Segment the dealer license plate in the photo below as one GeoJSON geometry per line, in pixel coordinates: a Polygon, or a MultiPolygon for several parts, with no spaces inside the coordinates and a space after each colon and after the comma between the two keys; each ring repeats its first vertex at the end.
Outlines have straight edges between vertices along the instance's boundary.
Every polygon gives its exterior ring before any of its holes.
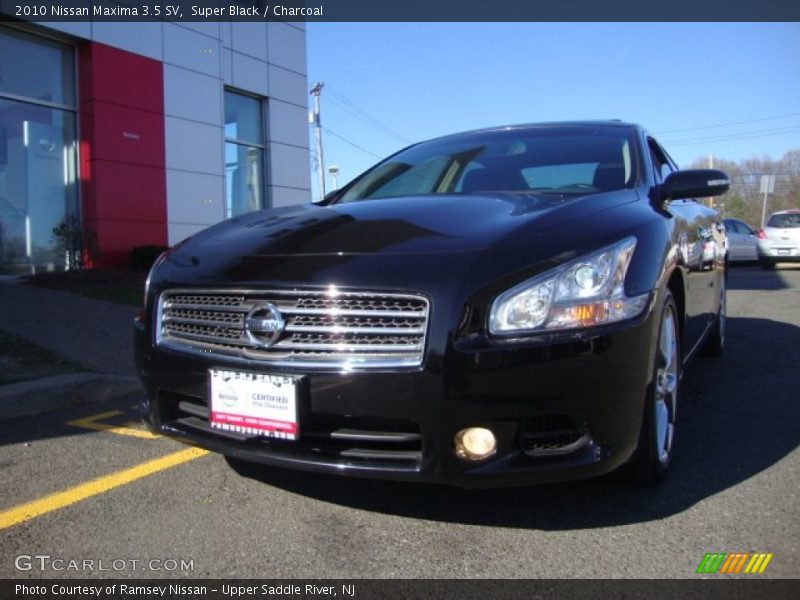
{"type": "Polygon", "coordinates": [[[217,369],[209,369],[210,425],[215,428],[247,434],[295,440],[299,434],[298,411],[298,381],[296,377],[217,369]]]}

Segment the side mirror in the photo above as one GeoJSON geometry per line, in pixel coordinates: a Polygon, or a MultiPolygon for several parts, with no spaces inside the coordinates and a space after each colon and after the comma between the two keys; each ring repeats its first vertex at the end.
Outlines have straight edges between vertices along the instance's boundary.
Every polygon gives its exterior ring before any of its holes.
{"type": "Polygon", "coordinates": [[[713,169],[696,169],[672,172],[661,185],[662,195],[663,200],[675,199],[698,198],[716,196],[725,193],[730,188],[730,180],[724,172],[713,169]]]}

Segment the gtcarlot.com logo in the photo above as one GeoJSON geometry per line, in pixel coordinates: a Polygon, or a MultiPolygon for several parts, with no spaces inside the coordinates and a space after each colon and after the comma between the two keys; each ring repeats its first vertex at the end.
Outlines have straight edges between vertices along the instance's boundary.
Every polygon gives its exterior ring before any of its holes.
{"type": "Polygon", "coordinates": [[[127,558],[104,559],[94,558],[67,558],[41,554],[32,555],[28,554],[22,554],[15,557],[14,564],[17,571],[57,571],[99,572],[148,571],[194,571],[194,559],[166,558],[147,559],[127,558]]]}
{"type": "Polygon", "coordinates": [[[741,553],[706,553],[705,556],[698,567],[695,573],[714,574],[759,574],[764,572],[767,566],[773,557],[773,553],[754,553],[745,552],[741,553]]]}

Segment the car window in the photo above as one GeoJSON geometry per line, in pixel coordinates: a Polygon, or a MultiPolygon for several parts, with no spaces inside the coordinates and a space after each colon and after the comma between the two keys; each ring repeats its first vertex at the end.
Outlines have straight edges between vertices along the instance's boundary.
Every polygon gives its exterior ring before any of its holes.
{"type": "Polygon", "coordinates": [[[669,174],[673,172],[673,170],[669,164],[668,162],[663,162],[665,163],[662,163],[660,168],[661,176],[662,181],[667,179],[665,178],[667,178],[669,174]]]}
{"type": "Polygon", "coordinates": [[[538,188],[551,189],[574,185],[592,185],[598,168],[598,163],[583,163],[579,164],[534,166],[522,169],[521,173],[528,186],[533,189],[538,188]]]}
{"type": "Polygon", "coordinates": [[[725,230],[730,233],[745,233],[738,222],[733,220],[724,220],[725,230]]]}
{"type": "Polygon", "coordinates": [[[742,233],[748,235],[755,235],[755,230],[746,223],[740,221],[736,221],[737,225],[739,229],[739,233],[742,233]]]}
{"type": "Polygon", "coordinates": [[[423,189],[432,190],[436,189],[436,184],[450,161],[448,156],[435,156],[416,165],[411,165],[390,179],[371,194],[371,198],[378,198],[418,193],[416,190],[423,189]]]}
{"type": "Polygon", "coordinates": [[[651,137],[648,142],[650,153],[651,163],[653,167],[655,178],[658,183],[662,183],[671,173],[677,170],[664,150],[651,137]]]}
{"type": "Polygon", "coordinates": [[[616,126],[592,127],[538,127],[487,131],[441,139],[412,146],[379,164],[349,185],[336,201],[344,202],[412,195],[447,194],[466,194],[488,192],[514,192],[570,195],[598,193],[633,187],[638,179],[638,171],[632,157],[634,132],[632,128],[616,126]]]}
{"type": "Polygon", "coordinates": [[[767,226],[777,228],[795,228],[800,227],[800,212],[796,213],[791,213],[773,214],[767,222],[767,226]]]}

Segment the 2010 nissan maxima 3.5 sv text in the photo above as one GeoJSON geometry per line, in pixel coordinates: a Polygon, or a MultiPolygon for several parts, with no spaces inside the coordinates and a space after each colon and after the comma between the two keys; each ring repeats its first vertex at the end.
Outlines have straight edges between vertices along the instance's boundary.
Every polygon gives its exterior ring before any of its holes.
{"type": "Polygon", "coordinates": [[[148,277],[145,312],[136,321],[136,361],[148,395],[141,408],[149,425],[159,433],[225,454],[234,465],[260,464],[337,474],[450,483],[464,487],[553,481],[595,476],[627,464],[641,481],[659,481],[671,463],[682,367],[700,350],[719,354],[724,344],[725,292],[724,229],[716,212],[693,199],[724,193],[729,184],[724,173],[712,170],[679,171],[664,150],[639,126],[612,121],[514,126],[457,134],[414,145],[386,159],[322,202],[254,212],[218,224],[182,242],[159,258],[148,277]]]}

